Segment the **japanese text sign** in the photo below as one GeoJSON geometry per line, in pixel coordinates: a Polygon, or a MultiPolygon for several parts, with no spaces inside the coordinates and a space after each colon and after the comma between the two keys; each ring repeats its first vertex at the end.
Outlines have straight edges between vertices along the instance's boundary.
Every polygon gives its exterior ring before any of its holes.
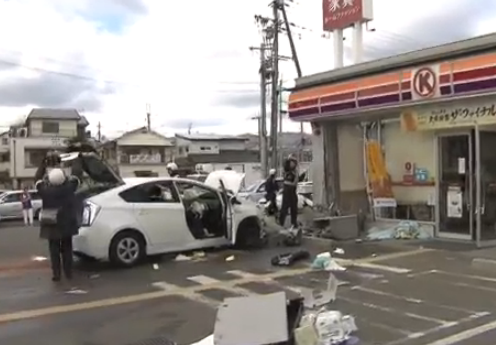
{"type": "Polygon", "coordinates": [[[491,103],[485,104],[481,103],[480,105],[459,106],[442,108],[441,107],[425,111],[406,111],[401,114],[401,123],[402,129],[408,131],[441,129],[461,127],[467,127],[476,125],[489,125],[496,124],[496,103],[491,103]]]}
{"type": "Polygon", "coordinates": [[[363,22],[372,20],[372,0],[323,0],[323,31],[332,31],[347,28],[357,22],[363,22]]]}

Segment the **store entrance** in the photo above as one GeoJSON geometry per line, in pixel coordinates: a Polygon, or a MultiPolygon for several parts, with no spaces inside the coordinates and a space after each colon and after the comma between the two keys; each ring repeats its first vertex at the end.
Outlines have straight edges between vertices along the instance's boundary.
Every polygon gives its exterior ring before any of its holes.
{"type": "Polygon", "coordinates": [[[438,136],[439,161],[438,206],[438,236],[446,238],[473,240],[475,220],[474,209],[475,194],[474,177],[475,166],[474,161],[475,152],[474,138],[474,131],[469,132],[438,136]]]}
{"type": "Polygon", "coordinates": [[[477,218],[477,242],[478,246],[492,245],[496,244],[496,152],[496,132],[482,129],[477,132],[478,145],[476,146],[477,160],[477,194],[478,200],[477,204],[479,211],[475,213],[477,218]]]}

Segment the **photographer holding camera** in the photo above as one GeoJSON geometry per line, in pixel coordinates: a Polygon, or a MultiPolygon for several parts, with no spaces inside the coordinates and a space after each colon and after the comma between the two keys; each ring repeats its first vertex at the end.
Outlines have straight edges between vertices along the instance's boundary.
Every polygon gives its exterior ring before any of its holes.
{"type": "Polygon", "coordinates": [[[81,206],[75,193],[80,183],[79,179],[74,176],[67,177],[65,173],[61,168],[61,160],[60,155],[56,152],[49,152],[46,157],[42,162],[35,175],[36,187],[42,200],[43,205],[40,214],[40,238],[48,240],[51,264],[53,276],[51,281],[60,282],[62,270],[67,280],[72,279],[72,268],[73,258],[72,237],[78,234],[81,206]]]}

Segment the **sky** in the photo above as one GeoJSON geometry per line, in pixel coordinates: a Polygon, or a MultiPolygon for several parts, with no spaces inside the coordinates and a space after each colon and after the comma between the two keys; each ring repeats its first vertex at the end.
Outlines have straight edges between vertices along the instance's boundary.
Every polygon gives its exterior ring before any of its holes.
{"type": "MultiPolygon", "coordinates": [[[[56,107],[75,108],[88,118],[94,131],[99,121],[106,136],[112,137],[145,125],[147,103],[151,112],[152,128],[164,134],[185,133],[190,125],[193,132],[235,134],[257,131],[257,122],[253,118],[259,114],[258,68],[259,56],[248,47],[260,45],[260,34],[254,20],[254,14],[270,15],[269,0],[234,1],[230,0],[199,0],[177,1],[137,0],[0,0],[0,126],[6,126],[25,117],[32,107],[56,107]]],[[[365,34],[365,59],[370,60],[493,32],[496,2],[488,0],[374,0],[374,18],[365,34]]],[[[322,0],[285,0],[289,3],[288,16],[293,26],[302,72],[306,75],[333,69],[332,37],[322,32],[322,0]]],[[[291,86],[296,75],[293,62],[281,62],[281,74],[286,86],[291,86]]],[[[345,61],[350,61],[351,31],[345,33],[345,61]]],[[[283,130],[299,131],[299,124],[285,119],[283,130]]],[[[281,55],[290,55],[286,36],[281,35],[281,55]]]]}

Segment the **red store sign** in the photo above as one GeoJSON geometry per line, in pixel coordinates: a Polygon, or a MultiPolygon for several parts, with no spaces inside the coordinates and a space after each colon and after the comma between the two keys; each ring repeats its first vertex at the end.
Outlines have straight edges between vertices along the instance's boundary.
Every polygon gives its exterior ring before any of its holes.
{"type": "Polygon", "coordinates": [[[323,0],[323,31],[332,31],[346,28],[351,26],[357,22],[362,22],[372,20],[372,0],[323,0]]]}

